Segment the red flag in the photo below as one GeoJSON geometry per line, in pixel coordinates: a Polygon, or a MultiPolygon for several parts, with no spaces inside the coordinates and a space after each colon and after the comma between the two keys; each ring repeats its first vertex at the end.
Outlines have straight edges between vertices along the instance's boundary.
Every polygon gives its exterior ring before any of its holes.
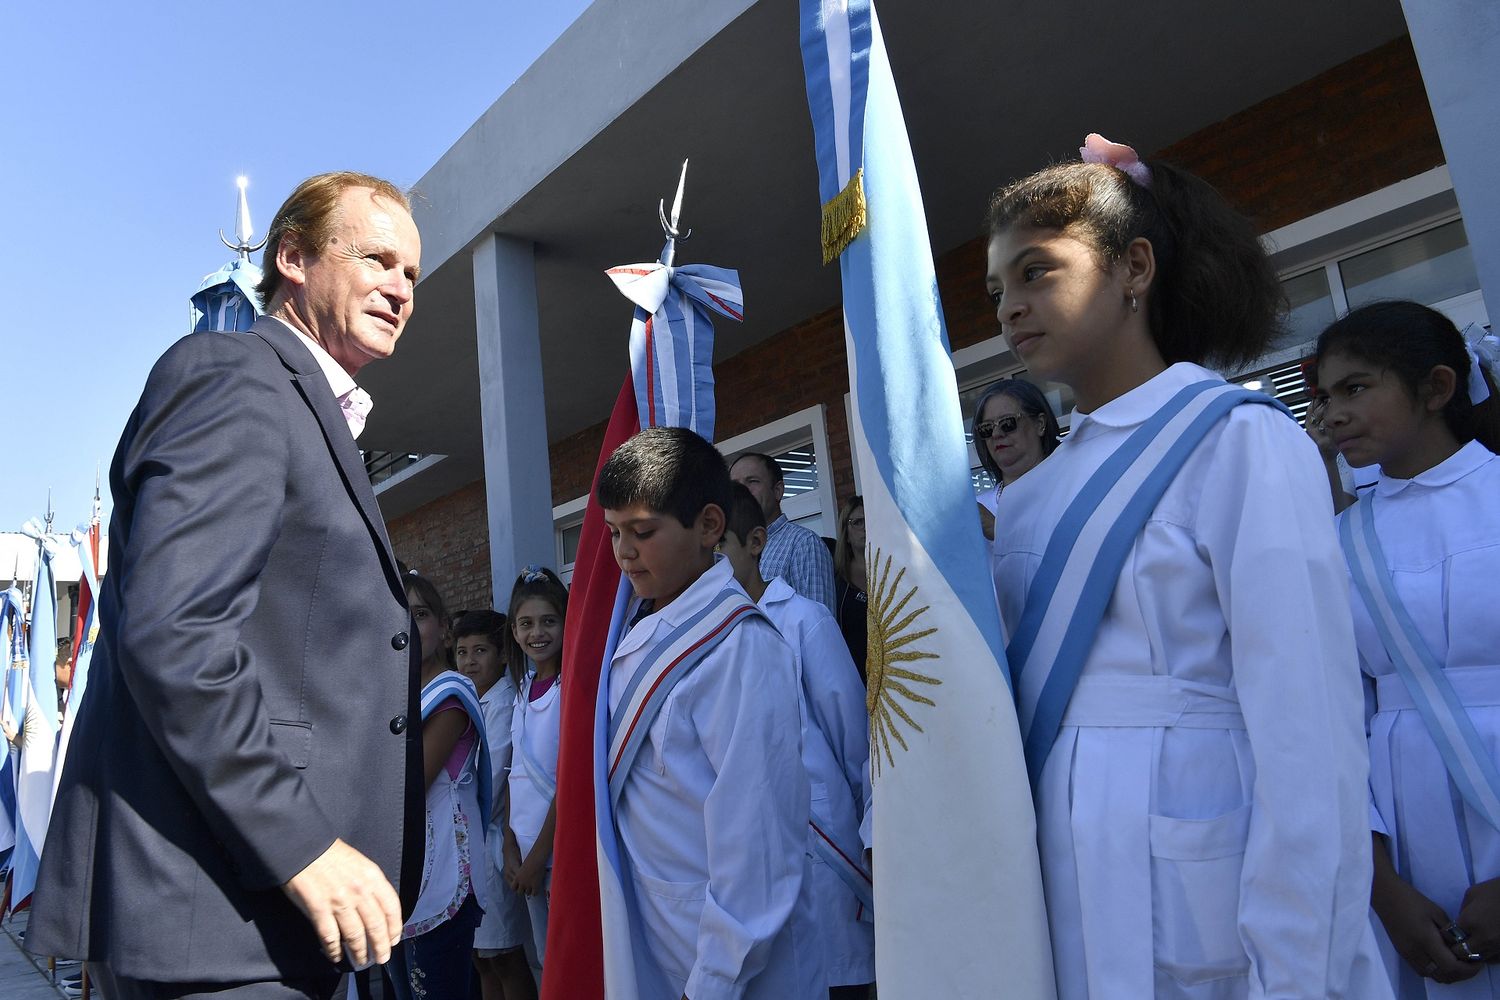
{"type": "MultiPolygon", "coordinates": [[[[562,678],[562,714],[556,802],[557,817],[546,953],[542,987],[542,1000],[581,1000],[604,997],[603,946],[600,909],[595,800],[595,712],[610,624],[620,579],[607,528],[591,487],[570,587],[569,612],[565,626],[562,678]]],[[[627,378],[616,401],[593,479],[615,449],[640,430],[633,383],[627,378]]]]}

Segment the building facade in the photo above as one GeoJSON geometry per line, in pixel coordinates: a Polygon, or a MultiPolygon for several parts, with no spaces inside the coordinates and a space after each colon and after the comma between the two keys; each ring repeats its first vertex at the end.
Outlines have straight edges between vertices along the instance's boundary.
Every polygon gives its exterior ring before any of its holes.
{"type": "MultiPolygon", "coordinates": [[[[741,269],[746,295],[746,328],[719,320],[716,365],[719,446],[727,453],[753,449],[777,455],[788,475],[787,515],[831,536],[837,504],[860,486],[848,441],[848,383],[836,274],[817,262],[817,189],[793,17],[784,5],[728,0],[649,12],[596,3],[419,183],[417,217],[431,261],[401,353],[368,371],[380,403],[370,424],[371,466],[397,555],[437,582],[454,609],[502,604],[518,565],[539,561],[568,571],[611,403],[626,372],[630,305],[610,289],[603,268],[655,256],[655,198],[669,194],[676,160],[691,155],[685,222],[700,233],[678,256],[741,269]],[[614,70],[609,60],[655,37],[665,65],[614,70]],[[703,106],[717,103],[733,125],[701,126],[703,106]]],[[[956,375],[966,415],[985,384],[1023,369],[1006,349],[984,291],[983,209],[990,189],[1071,152],[1088,130],[1136,145],[1208,179],[1257,224],[1283,278],[1291,310],[1285,335],[1255,367],[1226,375],[1305,406],[1298,365],[1320,328],[1351,306],[1383,298],[1417,298],[1465,323],[1487,324],[1500,294],[1500,225],[1500,207],[1486,181],[1500,129],[1500,99],[1483,92],[1485,74],[1452,72],[1454,59],[1500,60],[1500,17],[1491,6],[1364,0],[1319,13],[1273,1],[1248,12],[1226,3],[1210,25],[1200,5],[1155,4],[1145,24],[1107,26],[1115,8],[1095,4],[1089,18],[1041,14],[1024,42],[989,4],[956,16],[923,16],[926,4],[889,0],[879,5],[924,190],[956,375]],[[1078,70],[1046,58],[1048,41],[1076,50],[1078,70]]],[[[1064,415],[1071,404],[1060,387],[1048,387],[1064,415]]]]}

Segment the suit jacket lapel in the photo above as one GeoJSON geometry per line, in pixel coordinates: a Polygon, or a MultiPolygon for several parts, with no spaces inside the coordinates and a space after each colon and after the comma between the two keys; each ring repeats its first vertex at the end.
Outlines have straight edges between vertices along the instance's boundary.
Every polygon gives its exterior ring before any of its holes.
{"type": "Polygon", "coordinates": [[[390,582],[398,593],[404,589],[382,517],[362,459],[337,401],[315,358],[299,338],[278,320],[262,316],[252,327],[249,333],[260,337],[273,348],[293,374],[293,381],[317,419],[349,493],[353,497],[378,545],[390,582]]]}

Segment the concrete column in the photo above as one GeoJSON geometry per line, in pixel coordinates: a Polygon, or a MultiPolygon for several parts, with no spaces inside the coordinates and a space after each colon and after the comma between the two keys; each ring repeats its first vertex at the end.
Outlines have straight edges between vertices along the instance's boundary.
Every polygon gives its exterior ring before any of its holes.
{"type": "Polygon", "coordinates": [[[493,600],[503,610],[519,567],[531,562],[551,566],[556,562],[533,247],[527,242],[491,233],[473,251],[477,346],[493,600]]]}
{"type": "Polygon", "coordinates": [[[1500,324],[1500,225],[1500,182],[1500,98],[1497,94],[1497,69],[1500,65],[1500,4],[1492,0],[1402,0],[1403,9],[1467,232],[1491,325],[1500,324]]]}

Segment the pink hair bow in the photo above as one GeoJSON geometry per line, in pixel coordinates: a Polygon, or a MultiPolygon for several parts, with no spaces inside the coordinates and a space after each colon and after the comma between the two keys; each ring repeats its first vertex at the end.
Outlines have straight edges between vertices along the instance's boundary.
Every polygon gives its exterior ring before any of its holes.
{"type": "Polygon", "coordinates": [[[1137,184],[1145,188],[1151,188],[1152,175],[1149,167],[1141,161],[1135,149],[1128,145],[1111,142],[1098,133],[1091,133],[1086,136],[1085,143],[1078,151],[1083,162],[1109,165],[1123,171],[1137,184]]]}

